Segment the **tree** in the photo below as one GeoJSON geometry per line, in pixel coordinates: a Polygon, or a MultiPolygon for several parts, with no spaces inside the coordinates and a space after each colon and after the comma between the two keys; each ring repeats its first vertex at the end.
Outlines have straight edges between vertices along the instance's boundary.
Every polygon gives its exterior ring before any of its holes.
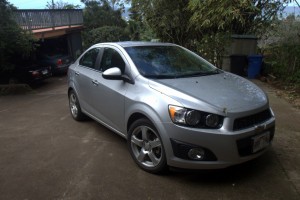
{"type": "Polygon", "coordinates": [[[0,39],[1,37],[0,44],[0,71],[5,71],[14,69],[14,64],[13,64],[17,57],[24,56],[28,56],[34,48],[33,44],[34,40],[32,35],[27,33],[20,28],[13,18],[13,10],[16,9],[15,7],[5,0],[0,0],[0,39]]]}
{"type": "Polygon", "coordinates": [[[129,34],[131,40],[136,40],[134,41],[141,40],[148,41],[157,37],[145,19],[144,21],[143,19],[139,5],[137,1],[133,1],[129,10],[130,12],[129,17],[130,15],[130,20],[128,21],[127,30],[129,34]]]}
{"type": "Polygon", "coordinates": [[[268,27],[273,20],[277,18],[279,12],[284,9],[284,4],[289,2],[292,0],[234,0],[236,1],[228,0],[208,0],[204,1],[198,0],[189,0],[189,10],[193,12],[191,19],[191,25],[195,27],[198,31],[205,30],[210,30],[214,32],[219,31],[229,31],[235,34],[248,34],[259,33],[264,32],[265,28],[268,27]]]}
{"type": "Polygon", "coordinates": [[[88,0],[82,0],[83,3],[85,3],[85,6],[83,14],[84,20],[85,30],[83,34],[84,43],[84,47],[86,48],[95,43],[100,42],[118,41],[128,39],[127,33],[125,29],[127,25],[125,21],[122,18],[122,8],[120,7],[117,9],[111,6],[120,5],[121,1],[95,0],[94,1],[88,0]]]}
{"type": "Polygon", "coordinates": [[[205,57],[219,67],[222,65],[222,58],[225,52],[226,48],[224,48],[225,44],[229,42],[231,34],[254,34],[258,36],[264,33],[274,20],[278,19],[278,15],[284,8],[285,3],[291,2],[288,0],[234,0],[236,1],[228,0],[207,0],[203,1],[199,0],[190,0],[188,8],[193,14],[190,20],[190,26],[203,35],[201,40],[197,42],[198,46],[198,51],[203,52],[205,57]]]}
{"type": "Polygon", "coordinates": [[[265,61],[267,64],[266,73],[271,73],[281,80],[288,83],[296,84],[300,87],[300,61],[299,57],[300,53],[300,19],[295,17],[294,15],[289,15],[286,19],[278,20],[273,24],[272,28],[265,32],[259,45],[262,51],[265,55],[265,61]]]}
{"type": "Polygon", "coordinates": [[[52,1],[48,1],[46,7],[48,9],[79,9],[80,7],[80,5],[74,5],[67,2],[65,2],[61,0],[59,1],[55,1],[57,2],[52,1]]]}
{"type": "Polygon", "coordinates": [[[148,25],[154,32],[156,36],[163,41],[167,42],[171,42],[179,44],[183,46],[190,47],[192,43],[192,41],[195,37],[195,33],[189,25],[189,21],[192,14],[187,8],[189,0],[156,0],[152,1],[148,0],[132,0],[131,3],[132,7],[131,12],[133,12],[136,19],[139,18],[139,20],[148,25]]]}
{"type": "Polygon", "coordinates": [[[124,41],[129,39],[128,34],[127,35],[125,31],[124,33],[124,28],[118,27],[108,26],[104,26],[99,28],[94,29],[89,32],[89,36],[86,41],[86,45],[89,46],[90,46],[96,43],[105,42],[113,42],[124,41]]]}
{"type": "Polygon", "coordinates": [[[121,9],[114,10],[110,5],[109,1],[101,0],[103,1],[83,1],[85,4],[84,15],[84,19],[86,30],[90,30],[104,26],[111,26],[126,27],[126,23],[122,18],[121,12],[122,13],[121,9]]]}

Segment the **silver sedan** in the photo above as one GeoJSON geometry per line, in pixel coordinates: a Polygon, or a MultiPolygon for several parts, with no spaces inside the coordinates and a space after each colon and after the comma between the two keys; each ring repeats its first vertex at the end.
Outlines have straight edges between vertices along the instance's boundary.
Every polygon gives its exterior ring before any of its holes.
{"type": "Polygon", "coordinates": [[[270,146],[274,135],[275,125],[275,117],[270,107],[266,94],[258,87],[251,82],[239,76],[218,69],[194,53],[180,46],[174,44],[143,42],[120,42],[118,43],[103,43],[94,45],[87,50],[69,67],[68,76],[68,85],[69,105],[72,117],[76,120],[83,120],[88,116],[127,139],[129,152],[138,166],[144,170],[153,173],[158,173],[166,170],[168,166],[192,169],[202,169],[223,168],[253,159],[264,153],[270,146]]]}

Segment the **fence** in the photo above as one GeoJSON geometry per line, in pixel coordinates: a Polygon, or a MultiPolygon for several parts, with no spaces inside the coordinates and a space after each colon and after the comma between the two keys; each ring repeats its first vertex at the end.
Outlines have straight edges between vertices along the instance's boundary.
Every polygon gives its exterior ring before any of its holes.
{"type": "Polygon", "coordinates": [[[43,9],[45,10],[38,9],[34,9],[26,10],[28,9],[24,10],[15,10],[14,13],[14,17],[16,21],[21,27],[22,29],[27,30],[32,30],[48,28],[53,28],[63,26],[83,25],[83,14],[82,9],[43,9]]]}

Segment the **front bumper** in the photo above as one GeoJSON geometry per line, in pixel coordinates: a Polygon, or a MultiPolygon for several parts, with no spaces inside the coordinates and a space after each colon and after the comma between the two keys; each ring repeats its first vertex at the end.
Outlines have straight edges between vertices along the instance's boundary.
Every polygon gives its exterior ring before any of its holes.
{"type": "Polygon", "coordinates": [[[165,132],[168,136],[163,139],[168,165],[174,167],[192,169],[212,169],[223,168],[245,162],[253,159],[263,154],[268,148],[270,146],[274,136],[275,128],[275,119],[273,115],[271,118],[258,126],[254,126],[249,128],[237,131],[227,130],[225,125],[220,129],[216,130],[198,129],[179,126],[172,123],[163,124],[165,132]],[[262,134],[267,132],[271,133],[269,141],[270,145],[254,153],[252,151],[252,137],[262,134]],[[199,147],[206,151],[207,157],[204,161],[196,161],[188,158],[187,153],[190,148],[196,148],[199,147]],[[178,147],[183,144],[181,149],[178,147]]]}

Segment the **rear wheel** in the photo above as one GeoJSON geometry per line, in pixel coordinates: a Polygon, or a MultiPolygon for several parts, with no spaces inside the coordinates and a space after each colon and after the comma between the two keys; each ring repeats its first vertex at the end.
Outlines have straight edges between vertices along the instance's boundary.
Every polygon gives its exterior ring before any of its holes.
{"type": "Polygon", "coordinates": [[[75,120],[80,121],[84,120],[86,118],[85,114],[82,113],[81,109],[77,96],[73,90],[72,89],[69,93],[69,105],[70,111],[72,116],[75,120]]]}
{"type": "Polygon", "coordinates": [[[166,170],[167,168],[166,158],[162,141],[158,132],[152,123],[147,119],[139,119],[133,123],[130,127],[128,137],[128,147],[132,157],[139,167],[148,172],[153,173],[160,173],[166,170]]]}

